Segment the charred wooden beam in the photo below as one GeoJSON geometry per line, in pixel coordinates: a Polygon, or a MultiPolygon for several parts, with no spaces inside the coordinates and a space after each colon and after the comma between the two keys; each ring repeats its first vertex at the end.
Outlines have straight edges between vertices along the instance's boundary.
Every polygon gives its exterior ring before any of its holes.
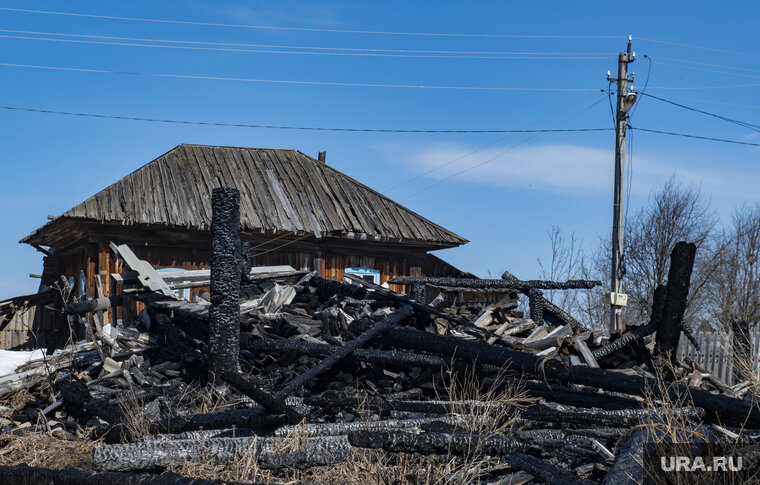
{"type": "Polygon", "coordinates": [[[365,330],[359,335],[344,346],[332,353],[313,368],[290,381],[282,390],[277,393],[277,399],[283,400],[299,389],[307,382],[316,377],[350,355],[358,348],[384,332],[413,313],[413,309],[411,305],[405,305],[383,320],[374,324],[365,330]]]}
{"type": "Polygon", "coordinates": [[[160,475],[152,474],[120,473],[116,472],[95,472],[71,468],[54,469],[26,466],[1,466],[0,471],[0,483],[19,485],[37,485],[41,484],[52,485],[243,485],[240,483],[227,480],[210,480],[184,477],[170,472],[164,473],[160,475]]]}
{"type": "Polygon", "coordinates": [[[160,336],[161,342],[176,353],[181,359],[189,364],[194,364],[204,360],[204,356],[194,348],[188,340],[188,336],[174,324],[166,314],[156,311],[150,311],[151,321],[151,330],[160,336]]]}
{"type": "Polygon", "coordinates": [[[421,277],[402,276],[390,279],[387,283],[409,285],[422,283],[440,286],[455,287],[477,289],[512,289],[523,292],[527,292],[532,289],[547,289],[554,290],[577,289],[591,289],[602,284],[600,281],[579,280],[570,280],[563,282],[558,282],[542,280],[526,280],[484,279],[441,277],[421,277]]]}
{"type": "Polygon", "coordinates": [[[260,388],[238,372],[228,372],[223,375],[223,380],[261,405],[270,412],[278,414],[284,414],[290,422],[299,422],[303,420],[303,416],[291,407],[286,405],[283,399],[279,399],[268,392],[260,388]]]}
{"type": "Polygon", "coordinates": [[[393,452],[433,454],[448,454],[461,455],[469,453],[476,449],[481,450],[484,454],[496,456],[504,455],[512,451],[529,449],[530,445],[523,441],[507,435],[496,435],[484,437],[471,433],[448,433],[428,432],[420,434],[402,431],[367,431],[362,430],[349,432],[348,439],[351,445],[364,448],[382,449],[393,452]]]}
{"type": "Polygon", "coordinates": [[[633,431],[623,445],[610,469],[603,480],[603,484],[616,485],[637,485],[641,483],[644,477],[643,458],[643,450],[645,442],[645,436],[649,434],[648,430],[639,428],[633,431]]]}
{"type": "MultiPolygon", "coordinates": [[[[215,464],[223,464],[247,455],[258,460],[263,456],[276,453],[287,443],[287,438],[279,438],[255,436],[236,438],[215,438],[200,440],[155,440],[93,447],[93,466],[96,470],[107,471],[135,471],[162,470],[174,463],[189,462],[193,463],[208,462],[215,464]]],[[[349,449],[347,439],[343,436],[322,436],[318,437],[305,438],[304,449],[321,449],[327,451],[349,449]]]]}
{"type": "Polygon", "coordinates": [[[668,278],[666,299],[662,313],[662,320],[657,330],[657,350],[660,355],[666,356],[675,364],[677,348],[683,326],[683,319],[686,307],[691,275],[696,251],[696,244],[681,241],[676,244],[672,252],[668,278]]]}
{"type": "MultiPolygon", "coordinates": [[[[457,324],[469,327],[474,327],[470,322],[461,318],[427,304],[422,301],[417,301],[405,295],[394,292],[379,285],[376,285],[354,275],[347,274],[343,277],[349,280],[360,286],[372,289],[374,294],[397,303],[409,304],[418,310],[440,317],[457,324]]],[[[345,285],[348,286],[355,286],[353,285],[345,285]]]]}
{"type": "MultiPolygon", "coordinates": [[[[256,408],[232,409],[211,413],[207,413],[184,416],[176,416],[169,419],[162,419],[149,423],[148,428],[149,434],[154,435],[168,433],[179,433],[196,430],[227,429],[234,427],[242,429],[253,429],[265,434],[286,423],[286,418],[282,415],[267,414],[262,406],[256,408]]],[[[106,443],[118,443],[123,442],[130,432],[125,424],[119,424],[115,426],[104,426],[93,429],[90,435],[95,439],[103,438],[106,443]]]]}
{"type": "Polygon", "coordinates": [[[239,232],[240,222],[240,194],[236,189],[221,187],[212,190],[211,253],[211,285],[210,289],[211,303],[209,310],[210,333],[209,338],[209,372],[218,377],[228,373],[235,373],[239,371],[238,361],[240,328],[240,299],[241,261],[239,232]]]}
{"type": "Polygon", "coordinates": [[[589,484],[594,483],[587,480],[582,480],[567,470],[558,467],[537,458],[523,453],[513,452],[504,456],[503,460],[511,466],[524,471],[550,485],[576,485],[589,484]]]}
{"type": "MultiPolygon", "coordinates": [[[[655,379],[621,374],[587,366],[572,366],[568,368],[560,361],[556,359],[545,360],[534,355],[523,352],[448,336],[437,335],[409,328],[390,328],[378,340],[388,345],[418,351],[427,352],[447,358],[457,358],[485,364],[490,364],[544,379],[565,384],[579,384],[632,395],[643,396],[647,389],[659,389],[655,379]]],[[[726,396],[715,395],[703,390],[681,385],[672,385],[666,391],[673,397],[690,396],[695,406],[705,409],[707,414],[706,418],[711,421],[717,420],[733,426],[760,426],[760,410],[750,403],[726,396]]],[[[355,332],[360,332],[371,324],[360,319],[351,324],[350,329],[355,332]]]]}
{"type": "Polygon", "coordinates": [[[543,324],[544,305],[543,304],[545,300],[541,291],[532,287],[527,293],[529,300],[529,308],[530,318],[539,326],[543,324]]]}
{"type": "Polygon", "coordinates": [[[106,310],[110,308],[116,308],[122,304],[122,299],[121,295],[114,296],[82,301],[69,304],[63,307],[63,312],[66,314],[81,314],[103,310],[106,310]]]}

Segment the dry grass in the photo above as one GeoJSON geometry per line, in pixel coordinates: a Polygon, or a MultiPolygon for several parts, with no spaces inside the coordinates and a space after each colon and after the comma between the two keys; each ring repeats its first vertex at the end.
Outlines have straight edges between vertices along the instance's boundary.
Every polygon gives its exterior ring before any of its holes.
{"type": "MultiPolygon", "coordinates": [[[[172,398],[172,401],[166,410],[166,414],[162,418],[169,419],[181,415],[204,414],[218,412],[229,406],[220,395],[219,390],[211,384],[203,386],[197,385],[186,385],[178,396],[172,398]]],[[[133,392],[124,392],[117,403],[124,416],[125,434],[124,438],[128,441],[150,434],[149,428],[154,418],[148,415],[146,408],[147,401],[139,397],[133,392]]]]}
{"type": "Polygon", "coordinates": [[[7,433],[0,436],[0,466],[23,465],[51,468],[63,468],[70,467],[84,469],[92,469],[92,448],[99,443],[92,441],[71,441],[57,438],[47,433],[35,432],[24,432],[20,434],[13,434],[7,433]]]}
{"type": "MultiPolygon", "coordinates": [[[[674,375],[674,370],[668,361],[660,361],[654,370],[657,386],[645,392],[645,407],[651,411],[638,427],[647,430],[650,438],[654,440],[657,453],[669,456],[694,456],[691,444],[697,442],[707,443],[707,454],[711,455],[719,450],[718,455],[737,456],[736,451],[741,447],[737,444],[727,448],[715,449],[706,435],[708,426],[704,426],[701,418],[690,417],[679,411],[686,407],[696,407],[690,394],[677,391],[678,382],[668,381],[665,377],[674,375]]],[[[648,476],[655,485],[689,485],[694,483],[695,474],[687,472],[666,475],[661,472],[648,476]]],[[[734,474],[726,474],[722,483],[745,483],[746,476],[739,481],[734,474]]],[[[753,478],[760,478],[760,470],[753,478]]]]}
{"type": "MultiPolygon", "coordinates": [[[[304,470],[288,470],[272,471],[260,467],[255,452],[256,446],[252,445],[249,450],[230,463],[220,465],[212,464],[210,460],[204,460],[200,463],[177,463],[172,465],[169,470],[184,476],[228,480],[244,483],[261,483],[273,485],[284,485],[304,482],[332,485],[389,485],[393,484],[440,485],[477,482],[493,465],[477,444],[463,456],[444,455],[428,456],[418,454],[386,453],[375,450],[356,449],[348,460],[333,465],[316,467],[304,470]]],[[[473,371],[462,375],[448,373],[442,377],[448,383],[445,390],[445,400],[456,401],[447,414],[465,419],[461,426],[465,433],[485,437],[507,432],[513,428],[519,416],[519,409],[531,402],[520,385],[511,380],[500,378],[492,379],[490,384],[483,384],[473,371]],[[476,406],[465,405],[467,401],[481,403],[476,406]]],[[[296,425],[275,450],[281,453],[290,453],[303,450],[309,436],[305,428],[296,425]]],[[[363,421],[370,421],[372,413],[361,404],[356,411],[363,421]]]]}

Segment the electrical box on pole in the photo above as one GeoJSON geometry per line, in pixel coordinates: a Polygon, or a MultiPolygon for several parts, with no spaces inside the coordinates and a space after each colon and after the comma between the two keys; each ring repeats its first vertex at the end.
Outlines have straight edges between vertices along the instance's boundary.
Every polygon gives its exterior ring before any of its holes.
{"type": "Polygon", "coordinates": [[[635,53],[631,53],[631,36],[629,40],[626,52],[619,52],[617,78],[610,78],[608,73],[608,80],[617,83],[617,96],[615,120],[615,132],[616,136],[615,155],[614,186],[611,277],[610,293],[607,298],[610,303],[610,317],[609,328],[610,332],[618,329],[622,331],[623,327],[621,312],[627,301],[627,295],[623,294],[622,281],[625,270],[623,237],[624,221],[624,180],[625,158],[625,141],[628,113],[635,103],[637,94],[628,91],[628,83],[634,80],[628,78],[628,64],[634,61],[635,53]]]}

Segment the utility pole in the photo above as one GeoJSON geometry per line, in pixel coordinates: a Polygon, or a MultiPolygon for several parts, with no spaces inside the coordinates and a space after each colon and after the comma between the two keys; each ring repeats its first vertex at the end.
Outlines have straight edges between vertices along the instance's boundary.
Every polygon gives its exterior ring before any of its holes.
{"type": "Polygon", "coordinates": [[[622,309],[627,303],[627,296],[622,291],[622,279],[624,272],[624,247],[623,240],[624,212],[623,208],[624,196],[625,141],[628,113],[635,103],[636,95],[628,92],[628,83],[634,80],[628,78],[628,64],[634,61],[635,53],[631,53],[631,38],[630,35],[626,51],[619,53],[617,78],[610,78],[608,73],[608,80],[617,83],[617,98],[615,120],[616,143],[615,148],[614,192],[613,215],[612,250],[611,282],[609,298],[610,306],[610,319],[609,328],[610,332],[618,329],[622,331],[623,327],[621,313],[622,309]]]}

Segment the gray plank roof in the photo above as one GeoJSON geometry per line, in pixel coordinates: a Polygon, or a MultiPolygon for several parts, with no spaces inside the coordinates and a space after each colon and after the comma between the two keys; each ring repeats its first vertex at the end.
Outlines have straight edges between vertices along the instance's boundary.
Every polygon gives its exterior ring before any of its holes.
{"type": "Polygon", "coordinates": [[[265,234],[297,233],[320,236],[365,239],[372,241],[421,243],[434,247],[449,247],[464,244],[467,240],[417,214],[329,166],[296,150],[247,148],[182,144],[178,146],[62,214],[58,219],[38,229],[21,241],[45,245],[45,230],[59,220],[85,220],[130,225],[159,225],[207,230],[210,226],[211,214],[210,195],[212,188],[221,186],[234,187],[241,192],[241,230],[265,234]]]}

